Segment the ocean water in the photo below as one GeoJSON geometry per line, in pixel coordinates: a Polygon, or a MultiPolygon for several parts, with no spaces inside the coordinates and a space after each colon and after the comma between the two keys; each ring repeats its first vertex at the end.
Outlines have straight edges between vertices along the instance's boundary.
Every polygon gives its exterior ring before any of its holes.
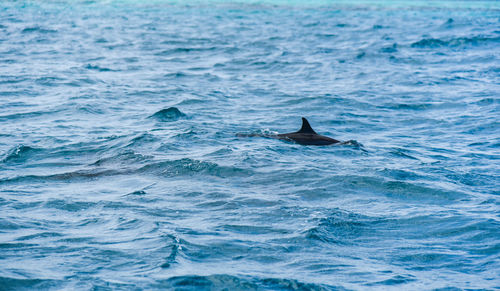
{"type": "Polygon", "coordinates": [[[0,290],[421,290],[500,289],[500,3],[495,1],[187,1],[21,1],[0,1],[0,290]],[[237,136],[289,132],[299,129],[304,116],[317,132],[349,143],[331,146],[303,146],[274,139],[237,136]]]}

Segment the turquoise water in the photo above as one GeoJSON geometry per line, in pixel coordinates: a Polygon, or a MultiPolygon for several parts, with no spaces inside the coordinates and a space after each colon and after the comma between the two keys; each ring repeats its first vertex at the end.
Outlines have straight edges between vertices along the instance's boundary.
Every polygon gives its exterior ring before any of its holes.
{"type": "Polygon", "coordinates": [[[233,3],[226,1],[1,1],[0,14],[0,290],[146,290],[157,289],[202,290],[366,290],[500,289],[500,5],[494,1],[374,1],[350,2],[253,1],[233,3]],[[298,131],[302,117],[308,118],[316,132],[350,143],[325,147],[304,146],[273,139],[246,136],[298,131]]]}

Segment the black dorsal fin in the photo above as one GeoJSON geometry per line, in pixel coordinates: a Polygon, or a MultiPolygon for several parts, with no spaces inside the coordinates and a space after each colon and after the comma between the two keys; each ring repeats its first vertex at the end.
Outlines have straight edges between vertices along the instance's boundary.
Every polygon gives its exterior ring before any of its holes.
{"type": "Polygon", "coordinates": [[[296,133],[303,133],[316,134],[316,133],[312,128],[306,118],[302,117],[302,126],[300,130],[296,133]]]}

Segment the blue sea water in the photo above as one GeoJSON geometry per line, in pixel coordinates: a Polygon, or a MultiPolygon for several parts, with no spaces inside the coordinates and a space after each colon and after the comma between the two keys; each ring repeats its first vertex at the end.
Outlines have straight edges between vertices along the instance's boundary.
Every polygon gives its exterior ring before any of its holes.
{"type": "Polygon", "coordinates": [[[495,1],[187,1],[0,1],[0,290],[158,290],[421,290],[500,289],[500,4],[495,1]],[[237,135],[296,131],[304,115],[317,132],[349,143],[324,147],[304,146],[273,139],[237,135]]]}

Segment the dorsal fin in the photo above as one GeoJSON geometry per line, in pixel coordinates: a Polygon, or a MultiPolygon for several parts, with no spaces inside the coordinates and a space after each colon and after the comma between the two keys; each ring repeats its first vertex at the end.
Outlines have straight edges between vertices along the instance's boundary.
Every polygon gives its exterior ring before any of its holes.
{"type": "Polygon", "coordinates": [[[316,133],[312,128],[306,118],[302,117],[302,126],[300,130],[296,133],[303,133],[316,134],[316,133]]]}

